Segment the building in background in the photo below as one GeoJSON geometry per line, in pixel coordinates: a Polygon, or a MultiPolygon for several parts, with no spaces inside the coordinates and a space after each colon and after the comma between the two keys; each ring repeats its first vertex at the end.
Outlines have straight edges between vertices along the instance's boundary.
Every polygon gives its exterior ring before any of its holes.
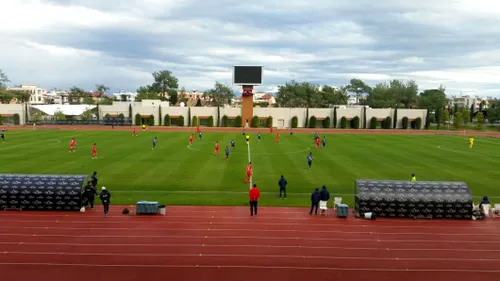
{"type": "Polygon", "coordinates": [[[47,93],[47,89],[37,87],[36,85],[30,84],[24,84],[17,87],[13,87],[7,88],[7,90],[14,91],[21,91],[30,93],[30,97],[29,102],[31,104],[44,104],[46,103],[47,93]]]}
{"type": "Polygon", "coordinates": [[[448,100],[448,106],[451,108],[456,107],[454,106],[463,107],[470,109],[473,105],[474,111],[478,111],[480,108],[484,109],[488,108],[489,100],[488,98],[481,98],[478,96],[472,97],[474,96],[466,95],[462,95],[458,97],[456,96],[451,96],[453,97],[448,100]]]}
{"type": "Polygon", "coordinates": [[[137,92],[129,92],[119,91],[121,92],[113,93],[112,92],[112,97],[116,99],[117,101],[128,102],[134,102],[138,94],[137,92]]]}

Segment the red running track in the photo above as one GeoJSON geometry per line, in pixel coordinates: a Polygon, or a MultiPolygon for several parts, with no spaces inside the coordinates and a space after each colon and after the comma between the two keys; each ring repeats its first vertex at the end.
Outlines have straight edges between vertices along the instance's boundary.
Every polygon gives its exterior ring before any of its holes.
{"type": "Polygon", "coordinates": [[[246,207],[167,207],[167,216],[121,216],[121,207],[112,207],[110,216],[104,218],[100,208],[84,213],[25,212],[0,212],[0,279],[12,281],[103,280],[111,281],[162,280],[272,281],[285,280],[331,280],[338,277],[347,280],[404,280],[408,281],[427,280],[489,280],[500,275],[500,221],[455,221],[380,219],[373,221],[352,218],[340,220],[334,216],[309,216],[305,208],[260,208],[259,217],[250,217],[246,207]]]}

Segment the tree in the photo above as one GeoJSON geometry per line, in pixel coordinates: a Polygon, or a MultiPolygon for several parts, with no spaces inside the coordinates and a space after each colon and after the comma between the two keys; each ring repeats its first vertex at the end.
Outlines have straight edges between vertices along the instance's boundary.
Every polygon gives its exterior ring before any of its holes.
{"type": "Polygon", "coordinates": [[[462,107],[460,111],[461,112],[464,124],[466,124],[472,120],[470,120],[471,118],[471,113],[466,107],[462,107]]]}
{"type": "Polygon", "coordinates": [[[184,87],[182,87],[178,95],[178,99],[180,103],[181,102],[187,103],[188,99],[186,91],[184,87]]]}
{"type": "Polygon", "coordinates": [[[327,85],[323,85],[320,92],[321,98],[319,99],[318,106],[320,108],[326,108],[330,107],[334,105],[342,105],[347,104],[348,99],[348,95],[346,93],[345,89],[341,88],[335,88],[327,85]]]}
{"type": "Polygon", "coordinates": [[[226,85],[219,82],[216,82],[214,88],[204,93],[203,96],[208,98],[211,105],[220,107],[225,105],[226,104],[230,104],[232,99],[234,98],[234,93],[230,87],[226,85]]]}
{"type": "Polygon", "coordinates": [[[482,100],[479,105],[479,111],[482,112],[483,112],[486,105],[486,101],[484,100],[482,100]]]}
{"type": "Polygon", "coordinates": [[[96,89],[97,98],[101,98],[104,97],[107,91],[111,89],[103,84],[97,84],[95,85],[96,89]]]}
{"type": "Polygon", "coordinates": [[[453,124],[454,129],[458,130],[464,127],[464,121],[463,117],[462,112],[457,112],[455,115],[454,121],[453,124]]]}
{"type": "Polygon", "coordinates": [[[495,100],[491,102],[489,107],[487,111],[487,119],[490,124],[493,125],[499,121],[500,121],[500,100],[495,100]]]}
{"type": "Polygon", "coordinates": [[[70,104],[80,104],[81,100],[86,96],[88,96],[88,94],[82,89],[78,87],[74,86],[71,88],[70,89],[68,98],[70,104]]]}
{"type": "Polygon", "coordinates": [[[6,74],[0,69],[0,90],[5,90],[7,87],[7,83],[11,82],[6,74]]]}
{"type": "Polygon", "coordinates": [[[154,92],[150,89],[145,87],[140,87],[137,91],[138,94],[137,95],[135,99],[135,101],[140,101],[150,99],[156,100],[160,99],[158,93],[154,92]]]}
{"type": "Polygon", "coordinates": [[[312,107],[312,108],[325,106],[326,102],[322,101],[324,95],[328,96],[332,96],[332,101],[337,95],[332,95],[329,88],[324,94],[320,91],[318,86],[308,82],[298,82],[294,80],[287,82],[283,85],[278,87],[278,93],[276,99],[277,105],[280,107],[294,107],[305,108],[312,107]]]}
{"type": "Polygon", "coordinates": [[[446,96],[442,89],[429,89],[431,90],[426,90],[420,93],[418,101],[418,104],[420,108],[426,109],[430,111],[434,111],[439,109],[444,108],[444,107],[446,103],[446,96]]]}
{"type": "Polygon", "coordinates": [[[445,125],[448,124],[450,118],[449,111],[446,107],[445,109],[441,111],[441,114],[440,118],[441,124],[445,125]]]}
{"type": "Polygon", "coordinates": [[[167,95],[169,96],[169,100],[172,105],[176,104],[178,99],[177,92],[179,86],[178,83],[178,79],[173,75],[171,71],[165,70],[160,70],[162,71],[157,71],[152,74],[154,81],[151,87],[155,93],[156,92],[162,100],[167,100],[167,95]]]}
{"type": "Polygon", "coordinates": [[[482,112],[478,112],[476,115],[475,125],[477,130],[482,130],[484,129],[485,121],[484,116],[482,112]]]}
{"type": "Polygon", "coordinates": [[[95,104],[95,102],[93,98],[89,95],[85,96],[83,100],[83,104],[86,104],[91,105],[95,104]]]}
{"type": "Polygon", "coordinates": [[[201,100],[202,99],[198,98],[196,103],[195,106],[196,107],[201,107],[202,106],[201,101],[201,100]]]}
{"type": "Polygon", "coordinates": [[[361,98],[371,92],[371,87],[366,84],[361,80],[359,79],[354,78],[350,80],[350,84],[346,86],[346,90],[349,92],[355,93],[356,97],[357,103],[360,103],[361,98]]]}

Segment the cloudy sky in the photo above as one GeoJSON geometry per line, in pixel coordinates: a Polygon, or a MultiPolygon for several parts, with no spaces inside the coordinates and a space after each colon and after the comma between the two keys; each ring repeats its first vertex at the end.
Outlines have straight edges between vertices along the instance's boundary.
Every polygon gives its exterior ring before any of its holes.
{"type": "Polygon", "coordinates": [[[88,89],[101,82],[116,90],[134,91],[138,86],[152,83],[152,71],[171,70],[187,90],[211,88],[216,80],[230,84],[232,78],[231,69],[234,64],[265,66],[263,90],[271,90],[291,79],[337,86],[345,84],[352,78],[359,78],[371,85],[392,79],[414,79],[424,89],[446,85],[448,95],[464,93],[485,96],[500,96],[500,4],[492,0],[442,0],[436,1],[368,0],[250,0],[246,1],[214,0],[208,1],[189,0],[2,0],[0,23],[0,69],[7,73],[13,84],[31,83],[47,88],[67,88],[74,85],[88,89]]]}

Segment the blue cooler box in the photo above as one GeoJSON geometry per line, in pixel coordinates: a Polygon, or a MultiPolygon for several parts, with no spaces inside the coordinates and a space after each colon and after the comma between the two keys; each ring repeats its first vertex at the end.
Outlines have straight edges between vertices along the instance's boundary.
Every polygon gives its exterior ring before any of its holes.
{"type": "Polygon", "coordinates": [[[348,217],[348,215],[349,209],[347,204],[338,204],[337,207],[337,217],[341,217],[344,218],[348,217]]]}

